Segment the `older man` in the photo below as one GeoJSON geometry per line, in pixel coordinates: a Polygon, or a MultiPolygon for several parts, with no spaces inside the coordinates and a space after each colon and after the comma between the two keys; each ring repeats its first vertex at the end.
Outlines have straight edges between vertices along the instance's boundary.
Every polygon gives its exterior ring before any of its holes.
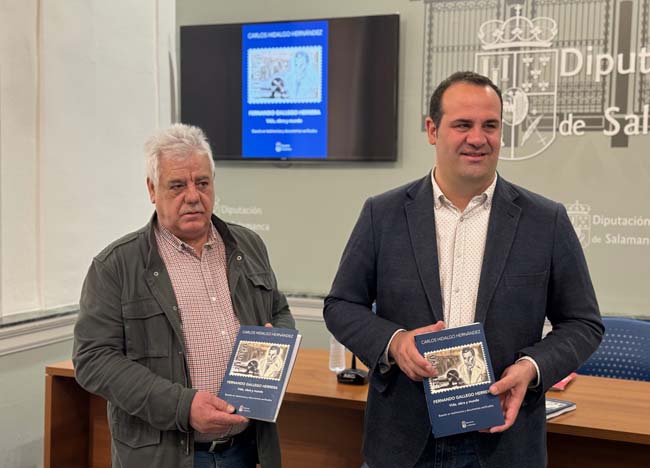
{"type": "Polygon", "coordinates": [[[250,421],[236,414],[234,408],[217,396],[240,325],[295,326],[285,298],[278,289],[263,241],[254,233],[243,227],[227,223],[212,214],[214,202],[214,165],[210,148],[203,132],[195,127],[177,124],[152,137],[146,145],[147,188],[156,212],[146,226],[115,241],[93,259],[82,289],[79,318],[76,325],[73,358],[78,382],[86,389],[107,399],[112,442],[112,467],[254,467],[258,459],[263,467],[280,467],[280,456],[277,432],[273,424],[250,421]]]}

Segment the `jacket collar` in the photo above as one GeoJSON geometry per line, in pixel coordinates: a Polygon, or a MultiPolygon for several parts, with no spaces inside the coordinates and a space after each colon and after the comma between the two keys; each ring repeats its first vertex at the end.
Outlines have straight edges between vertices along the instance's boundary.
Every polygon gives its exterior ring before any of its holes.
{"type": "MultiPolygon", "coordinates": [[[[146,261],[144,279],[148,286],[151,293],[167,317],[180,343],[184,343],[177,301],[168,272],[158,250],[154,227],[157,220],[157,214],[154,212],[148,223],[138,232],[147,240],[142,245],[142,253],[146,261]]],[[[226,249],[226,258],[230,259],[232,254],[237,248],[237,243],[226,223],[213,214],[212,222],[223,239],[226,249]]],[[[229,284],[232,295],[240,275],[238,272],[233,272],[229,267],[228,272],[229,284]]]]}
{"type": "Polygon", "coordinates": [[[407,188],[407,200],[404,205],[407,220],[408,234],[410,239],[417,268],[423,288],[425,292],[433,322],[444,319],[440,286],[439,261],[434,217],[433,196],[433,191],[430,174],[423,178],[416,181],[407,188]]]}
{"type": "MultiPolygon", "coordinates": [[[[155,210],[149,221],[140,231],[147,237],[147,245],[148,249],[145,253],[145,259],[147,257],[146,270],[157,269],[164,269],[164,264],[158,250],[156,239],[154,225],[158,222],[157,217],[155,210]]],[[[226,250],[226,258],[230,258],[230,256],[237,248],[237,243],[228,226],[228,224],[212,213],[211,221],[219,233],[224,243],[226,250]]]]}
{"type": "Polygon", "coordinates": [[[496,185],[488,227],[475,313],[475,321],[484,323],[486,318],[488,309],[506,265],[510,251],[514,241],[521,212],[521,208],[516,203],[519,193],[515,187],[500,176],[496,185]]]}
{"type": "MultiPolygon", "coordinates": [[[[441,296],[439,263],[433,203],[433,191],[430,174],[414,182],[406,190],[407,200],[404,205],[410,239],[420,279],[427,298],[433,321],[444,320],[441,296]]],[[[515,187],[499,175],[494,192],[489,222],[475,314],[475,321],[484,323],[487,313],[488,307],[504,270],[508,256],[514,240],[521,210],[515,202],[519,195],[515,187]]]]}

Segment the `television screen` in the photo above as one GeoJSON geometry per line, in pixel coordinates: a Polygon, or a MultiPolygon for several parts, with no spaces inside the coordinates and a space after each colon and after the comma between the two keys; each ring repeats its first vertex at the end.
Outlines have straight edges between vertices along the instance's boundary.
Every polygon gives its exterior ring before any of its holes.
{"type": "Polygon", "coordinates": [[[395,161],[397,154],[397,114],[399,27],[399,15],[372,16],[315,20],[238,24],[181,26],[181,81],[180,85],[181,121],[201,127],[206,131],[216,160],[357,161],[395,161]]]}

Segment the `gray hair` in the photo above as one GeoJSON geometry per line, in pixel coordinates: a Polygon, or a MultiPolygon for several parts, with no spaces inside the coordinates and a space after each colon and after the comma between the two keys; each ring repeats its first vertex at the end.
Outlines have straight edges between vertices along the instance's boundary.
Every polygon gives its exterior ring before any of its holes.
{"type": "Polygon", "coordinates": [[[159,181],[159,160],[163,156],[179,160],[188,158],[195,154],[203,155],[209,160],[212,177],[215,172],[215,167],[210,146],[207,140],[205,133],[198,127],[180,123],[176,123],[169,127],[160,131],[151,137],[145,144],[145,161],[147,178],[152,182],[154,186],[157,186],[159,181]]]}

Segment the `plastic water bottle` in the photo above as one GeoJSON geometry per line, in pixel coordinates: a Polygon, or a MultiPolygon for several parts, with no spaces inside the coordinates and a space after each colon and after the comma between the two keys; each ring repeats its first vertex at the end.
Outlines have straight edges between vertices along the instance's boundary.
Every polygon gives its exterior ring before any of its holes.
{"type": "Polygon", "coordinates": [[[337,374],[342,371],[346,368],[345,353],[345,347],[334,338],[334,336],[330,335],[329,342],[329,369],[337,374]]]}

